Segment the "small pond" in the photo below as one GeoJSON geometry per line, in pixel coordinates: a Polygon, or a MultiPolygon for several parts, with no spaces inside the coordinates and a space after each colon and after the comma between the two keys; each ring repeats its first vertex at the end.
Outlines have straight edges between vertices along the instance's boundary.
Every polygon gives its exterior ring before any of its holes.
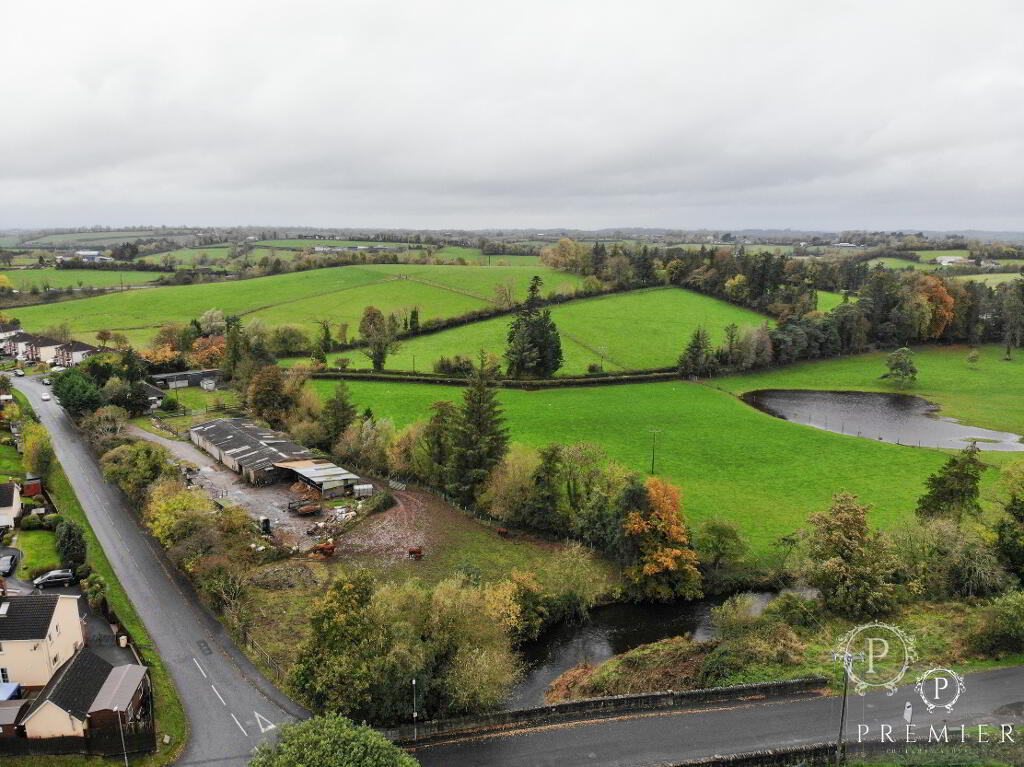
{"type": "MultiPolygon", "coordinates": [[[[544,705],[544,695],[549,685],[565,671],[583,662],[596,665],[617,654],[625,652],[640,645],[683,634],[690,634],[694,640],[706,640],[712,637],[711,609],[725,600],[702,600],[661,605],[624,603],[598,607],[591,611],[589,619],[584,624],[560,624],[537,640],[521,649],[529,669],[523,681],[515,687],[506,705],[507,710],[544,705]]],[[[775,592],[756,593],[755,609],[759,611],[775,597],[775,592]]]]}
{"type": "Polygon", "coordinates": [[[830,431],[904,445],[927,447],[961,449],[974,440],[982,451],[1024,451],[1020,435],[971,426],[937,415],[938,406],[914,395],[870,392],[794,390],[760,390],[743,394],[744,401],[756,408],[776,417],[830,431]]]}

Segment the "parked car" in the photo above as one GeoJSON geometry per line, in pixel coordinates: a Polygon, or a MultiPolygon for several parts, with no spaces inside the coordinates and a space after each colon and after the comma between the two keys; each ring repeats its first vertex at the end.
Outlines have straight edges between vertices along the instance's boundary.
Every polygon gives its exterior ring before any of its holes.
{"type": "Polygon", "coordinates": [[[15,376],[23,377],[25,374],[24,370],[20,368],[17,368],[13,371],[15,376]]]}
{"type": "Polygon", "coordinates": [[[47,392],[45,392],[41,394],[41,400],[45,401],[49,401],[52,399],[51,395],[47,392]]]}
{"type": "Polygon", "coordinates": [[[0,576],[7,577],[11,575],[14,571],[17,563],[16,555],[6,555],[0,558],[0,576]]]}
{"type": "Polygon", "coordinates": [[[41,380],[42,385],[43,384],[48,386],[52,385],[52,381],[50,378],[46,377],[41,380]]]}
{"type": "Polygon", "coordinates": [[[75,579],[72,570],[68,569],[63,569],[59,570],[52,570],[34,579],[33,583],[37,588],[42,589],[53,586],[66,586],[74,583],[75,579]]]}

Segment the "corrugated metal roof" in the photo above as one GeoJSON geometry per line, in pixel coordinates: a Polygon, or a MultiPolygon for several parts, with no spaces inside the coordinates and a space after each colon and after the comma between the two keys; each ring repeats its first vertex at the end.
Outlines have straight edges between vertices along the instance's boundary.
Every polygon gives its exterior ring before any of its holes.
{"type": "Polygon", "coordinates": [[[288,462],[278,462],[273,465],[290,469],[301,476],[318,485],[333,482],[340,482],[358,480],[358,476],[341,467],[326,461],[292,461],[288,462]]]}

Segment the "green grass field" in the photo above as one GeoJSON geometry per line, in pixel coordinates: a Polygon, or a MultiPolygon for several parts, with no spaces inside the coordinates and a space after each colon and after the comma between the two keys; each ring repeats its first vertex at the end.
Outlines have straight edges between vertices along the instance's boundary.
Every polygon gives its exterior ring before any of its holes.
{"type": "Polygon", "coordinates": [[[920,256],[922,261],[929,261],[941,257],[970,258],[970,251],[966,249],[955,249],[953,250],[918,250],[913,252],[920,256]]]}
{"type": "Polygon", "coordinates": [[[33,245],[54,245],[58,246],[91,245],[99,246],[119,244],[123,242],[156,236],[160,233],[152,230],[77,232],[46,235],[32,240],[26,243],[26,247],[33,245]]]}
{"type": "Polygon", "coordinates": [[[280,239],[260,241],[254,244],[269,247],[295,248],[300,249],[308,247],[327,246],[341,247],[350,246],[381,247],[392,246],[397,247],[404,246],[404,243],[380,242],[361,240],[324,240],[302,239],[280,239]]]}
{"type": "MultiPolygon", "coordinates": [[[[586,373],[589,364],[604,361],[605,370],[641,369],[675,365],[695,326],[704,324],[715,343],[721,341],[724,327],[732,321],[742,327],[758,326],[769,319],[762,315],[694,292],[673,288],[656,288],[584,299],[552,307],[552,314],[561,334],[564,363],[559,373],[565,375],[586,373]]],[[[482,348],[499,355],[503,354],[510,317],[503,316],[406,341],[387,363],[387,369],[405,370],[430,370],[436,358],[458,354],[472,358],[482,348]]],[[[365,367],[367,359],[356,351],[348,355],[354,366],[365,367]]]]}
{"type": "Polygon", "coordinates": [[[17,576],[23,580],[30,580],[33,572],[43,569],[50,570],[60,568],[60,559],[56,550],[54,533],[49,530],[36,529],[38,530],[18,531],[16,547],[24,554],[18,564],[17,576]]]}
{"type": "Polygon", "coordinates": [[[1001,273],[999,274],[985,274],[954,277],[955,280],[962,282],[974,281],[982,283],[991,287],[1018,279],[1022,276],[1020,273],[1001,273]]]}
{"type": "MultiPolygon", "coordinates": [[[[731,394],[697,384],[678,382],[524,392],[504,390],[499,395],[506,411],[513,440],[537,446],[556,440],[565,443],[585,441],[602,445],[611,457],[639,472],[650,472],[652,429],[658,429],[655,473],[683,487],[685,517],[692,526],[720,516],[737,522],[758,553],[766,553],[777,538],[800,528],[810,513],[826,508],[832,493],[848,489],[877,507],[872,519],[881,526],[892,527],[911,514],[926,477],[943,463],[944,456],[937,451],[901,447],[832,433],[782,421],[750,408],[731,394]]],[[[371,407],[377,416],[392,417],[399,425],[425,418],[430,404],[437,399],[459,399],[459,388],[408,384],[348,382],[358,407],[371,407]]],[[[317,381],[311,384],[324,394],[333,390],[333,382],[317,381]]]]}
{"type": "MultiPolygon", "coordinates": [[[[20,478],[25,477],[20,455],[17,450],[13,445],[0,445],[0,482],[4,482],[8,481],[12,478],[20,478]]],[[[4,433],[9,435],[9,431],[4,433]]]]}
{"type": "Polygon", "coordinates": [[[162,275],[158,272],[93,270],[85,269],[44,269],[4,270],[0,272],[7,277],[18,290],[27,291],[34,285],[41,289],[45,283],[54,288],[90,286],[97,287],[113,287],[121,284],[130,285],[141,284],[154,281],[162,275]]]}
{"type": "Polygon", "coordinates": [[[871,259],[867,263],[870,268],[879,265],[892,269],[900,270],[909,268],[917,270],[931,271],[939,268],[938,265],[911,261],[912,260],[884,257],[871,259]]]}
{"type": "Polygon", "coordinates": [[[43,306],[28,307],[13,311],[29,333],[67,320],[77,336],[89,341],[99,328],[123,331],[133,343],[144,345],[160,325],[172,322],[185,322],[211,308],[262,320],[268,324],[302,323],[312,330],[321,317],[348,324],[353,333],[366,306],[375,305],[386,313],[419,306],[421,322],[434,317],[449,317],[489,305],[497,283],[513,278],[521,295],[533,274],[539,274],[554,283],[576,284],[579,279],[540,267],[508,267],[504,268],[394,265],[375,265],[316,270],[240,281],[165,287],[107,295],[43,306]]]}
{"type": "MultiPolygon", "coordinates": [[[[715,380],[708,385],[679,382],[572,388],[532,392],[500,390],[513,440],[537,446],[557,442],[589,441],[602,445],[613,458],[640,472],[650,471],[652,429],[658,429],[655,473],[683,487],[685,515],[692,525],[720,516],[738,522],[757,551],[764,553],[779,536],[798,529],[810,513],[825,508],[833,491],[850,490],[875,507],[872,520],[888,528],[910,517],[926,478],[946,459],[942,451],[892,445],[856,437],[840,435],[777,419],[745,405],[736,394],[758,388],[800,388],[890,391],[890,385],[880,379],[885,354],[870,354],[715,380]]],[[[1002,362],[999,347],[986,346],[976,369],[966,365],[966,347],[930,347],[919,350],[915,359],[920,371],[917,385],[905,390],[941,404],[943,413],[982,427],[1024,432],[1024,357],[1011,363],[1002,362]]],[[[459,401],[462,391],[458,387],[352,381],[346,382],[359,408],[370,407],[378,417],[390,417],[400,426],[426,417],[430,403],[440,399],[459,401]]],[[[985,474],[982,495],[987,504],[996,491],[997,471],[985,474]]],[[[1011,453],[985,453],[984,460],[995,467],[1020,456],[1011,453]]],[[[310,384],[323,395],[333,391],[336,382],[320,380],[310,384]]]]}
{"type": "MultiPolygon", "coordinates": [[[[822,312],[828,312],[843,303],[843,295],[839,293],[827,291],[819,290],[816,291],[818,299],[818,310],[822,312]]],[[[857,297],[851,296],[849,299],[855,301],[857,297]]]]}

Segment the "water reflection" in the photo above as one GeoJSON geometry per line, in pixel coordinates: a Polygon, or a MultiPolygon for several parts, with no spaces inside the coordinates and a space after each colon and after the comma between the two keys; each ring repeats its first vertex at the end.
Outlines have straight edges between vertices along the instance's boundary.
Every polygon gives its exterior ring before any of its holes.
{"type": "Polygon", "coordinates": [[[937,406],[919,397],[905,394],[796,390],[758,390],[743,395],[744,401],[765,412],[783,419],[806,424],[825,430],[905,445],[961,449],[975,439],[980,450],[999,451],[1023,451],[1024,445],[1017,434],[986,429],[963,424],[953,419],[936,416],[937,406]]]}

